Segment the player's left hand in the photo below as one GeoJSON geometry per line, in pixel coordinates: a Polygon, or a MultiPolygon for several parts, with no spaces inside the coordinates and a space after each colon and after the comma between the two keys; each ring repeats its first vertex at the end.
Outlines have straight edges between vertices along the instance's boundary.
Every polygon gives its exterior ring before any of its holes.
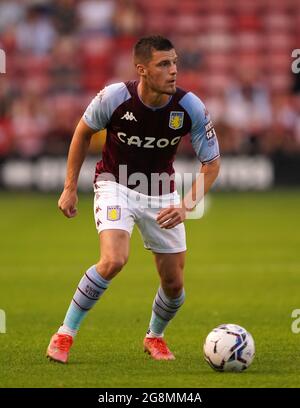
{"type": "Polygon", "coordinates": [[[184,221],[186,217],[186,211],[184,207],[180,206],[181,207],[173,207],[167,208],[160,210],[157,217],[157,221],[160,227],[163,228],[168,229],[173,228],[177,225],[184,221]]]}

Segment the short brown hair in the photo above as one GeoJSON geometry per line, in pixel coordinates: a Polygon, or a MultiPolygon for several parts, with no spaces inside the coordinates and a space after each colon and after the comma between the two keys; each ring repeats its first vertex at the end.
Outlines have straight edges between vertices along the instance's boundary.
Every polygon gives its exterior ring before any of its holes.
{"type": "Polygon", "coordinates": [[[166,38],[159,35],[154,35],[142,38],[135,44],[133,52],[134,59],[134,63],[137,64],[141,62],[146,63],[151,60],[153,50],[162,51],[168,51],[174,48],[174,47],[170,40],[166,38]]]}

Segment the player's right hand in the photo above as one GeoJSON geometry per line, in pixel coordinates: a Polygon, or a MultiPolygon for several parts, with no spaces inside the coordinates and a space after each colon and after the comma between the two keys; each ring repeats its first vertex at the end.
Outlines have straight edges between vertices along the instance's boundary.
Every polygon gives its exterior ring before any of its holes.
{"type": "Polygon", "coordinates": [[[58,202],[58,207],[63,213],[67,218],[72,218],[76,216],[77,214],[77,209],[76,207],[78,202],[78,198],[76,190],[71,191],[66,189],[65,188],[61,195],[58,202]]]}

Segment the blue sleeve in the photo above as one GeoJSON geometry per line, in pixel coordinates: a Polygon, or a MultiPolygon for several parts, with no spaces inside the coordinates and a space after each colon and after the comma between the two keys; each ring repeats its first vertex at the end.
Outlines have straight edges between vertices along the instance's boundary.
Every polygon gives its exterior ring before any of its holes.
{"type": "Polygon", "coordinates": [[[91,128],[95,130],[101,130],[105,128],[109,122],[111,117],[113,113],[117,108],[120,105],[125,101],[130,98],[130,94],[125,84],[123,83],[118,83],[107,86],[101,90],[91,102],[84,113],[82,118],[87,125],[91,128]]]}
{"type": "Polygon", "coordinates": [[[206,163],[217,159],[220,155],[217,136],[210,118],[210,116],[203,103],[196,95],[191,92],[189,92],[181,99],[180,104],[188,113],[191,119],[192,124],[191,129],[191,141],[197,156],[202,163],[206,163]]]}

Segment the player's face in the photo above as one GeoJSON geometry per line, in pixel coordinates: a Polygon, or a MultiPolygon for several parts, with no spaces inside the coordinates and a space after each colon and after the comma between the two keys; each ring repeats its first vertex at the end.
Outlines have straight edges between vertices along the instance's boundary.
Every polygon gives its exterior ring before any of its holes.
{"type": "Polygon", "coordinates": [[[145,73],[144,78],[148,86],[155,92],[160,93],[171,95],[175,94],[176,90],[177,60],[176,50],[172,49],[168,51],[153,51],[151,60],[145,66],[145,73]]]}

